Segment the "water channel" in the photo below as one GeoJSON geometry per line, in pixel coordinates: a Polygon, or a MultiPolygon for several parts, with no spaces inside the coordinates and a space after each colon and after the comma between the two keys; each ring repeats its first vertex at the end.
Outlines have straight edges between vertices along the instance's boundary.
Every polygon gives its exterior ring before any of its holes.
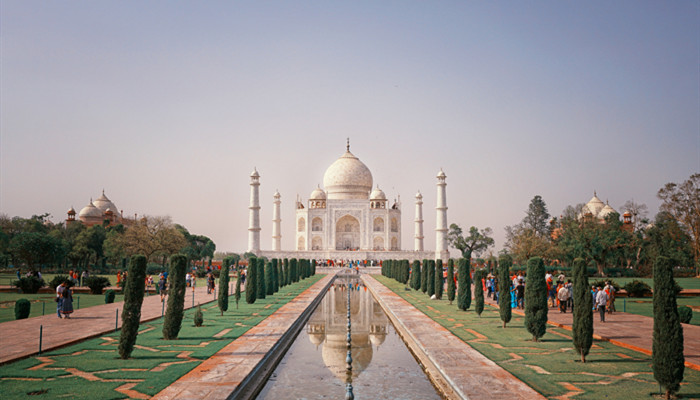
{"type": "Polygon", "coordinates": [[[343,276],[336,279],[307,323],[306,328],[298,336],[260,393],[257,399],[340,399],[346,397],[346,384],[349,375],[346,369],[347,343],[347,304],[349,291],[351,321],[352,389],[355,399],[441,399],[417,362],[409,351],[380,306],[358,278],[349,276],[343,276]]]}

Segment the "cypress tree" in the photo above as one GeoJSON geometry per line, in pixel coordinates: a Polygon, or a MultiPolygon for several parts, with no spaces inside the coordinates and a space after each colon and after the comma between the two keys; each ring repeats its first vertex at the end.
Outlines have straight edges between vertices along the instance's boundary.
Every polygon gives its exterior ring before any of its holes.
{"type": "Polygon", "coordinates": [[[512,259],[509,255],[505,254],[500,256],[499,260],[498,275],[498,286],[499,293],[498,297],[499,301],[499,311],[500,317],[503,322],[503,328],[505,328],[507,323],[511,320],[512,316],[511,303],[511,282],[509,273],[512,263],[512,259]]]}
{"type": "Polygon", "coordinates": [[[317,264],[315,258],[313,261],[312,259],[311,270],[311,274],[312,276],[316,275],[316,268],[317,264]]]}
{"type": "Polygon", "coordinates": [[[309,273],[310,267],[310,263],[308,259],[303,259],[302,262],[301,275],[301,279],[305,279],[311,274],[309,273]]]}
{"type": "Polygon", "coordinates": [[[593,338],[593,322],[592,297],[590,292],[586,265],[583,259],[577,257],[573,264],[573,303],[576,305],[573,310],[573,323],[572,328],[574,349],[581,355],[581,361],[585,363],[585,357],[589,352],[593,338]]]}
{"type": "Polygon", "coordinates": [[[455,298],[455,293],[454,268],[454,261],[451,257],[448,261],[447,280],[447,294],[450,305],[451,305],[455,298]]]}
{"type": "Polygon", "coordinates": [[[231,262],[231,257],[225,257],[222,263],[222,267],[220,271],[219,283],[218,302],[218,306],[220,310],[221,315],[228,310],[229,284],[229,266],[231,262]]]}
{"type": "Polygon", "coordinates": [[[121,359],[128,359],[132,353],[138,333],[139,323],[140,325],[141,308],[144,296],[146,271],[147,261],[145,256],[141,255],[136,255],[131,257],[127,278],[129,283],[126,287],[124,295],[124,303],[122,313],[122,328],[120,336],[118,351],[121,359]]]}
{"type": "Polygon", "coordinates": [[[470,295],[470,290],[468,290],[470,285],[469,280],[469,271],[467,265],[467,260],[464,258],[460,258],[458,261],[458,294],[457,298],[458,304],[458,308],[462,310],[467,310],[469,306],[468,296],[470,295]]]}
{"type": "Polygon", "coordinates": [[[272,260],[273,289],[273,293],[277,293],[279,290],[279,277],[278,258],[277,260],[276,258],[272,260]]]}
{"type": "Polygon", "coordinates": [[[237,271],[237,277],[235,291],[234,297],[235,297],[236,304],[236,308],[238,309],[239,299],[240,301],[241,295],[241,278],[240,280],[241,274],[241,269],[236,267],[237,271]]]}
{"type": "Polygon", "coordinates": [[[410,263],[407,259],[403,259],[405,260],[402,260],[403,272],[403,283],[408,285],[409,284],[410,276],[410,263]]]}
{"type": "Polygon", "coordinates": [[[265,269],[265,260],[262,258],[258,258],[256,263],[257,269],[256,273],[257,277],[256,284],[256,299],[266,299],[266,292],[265,269]]]}
{"type": "Polygon", "coordinates": [[[442,259],[438,259],[436,262],[435,271],[435,291],[436,299],[440,300],[442,297],[444,285],[444,281],[443,266],[442,259]]]}
{"type": "Polygon", "coordinates": [[[435,293],[435,261],[433,260],[428,260],[428,279],[427,286],[428,296],[432,298],[432,297],[435,293]]]}
{"type": "Polygon", "coordinates": [[[683,379],[684,371],[684,343],[683,332],[680,322],[677,305],[677,298],[676,283],[673,277],[673,260],[660,255],[655,261],[654,268],[653,312],[654,316],[652,352],[652,356],[654,377],[665,390],[666,399],[670,399],[672,395],[680,389],[680,383],[683,379]]]}
{"type": "Polygon", "coordinates": [[[428,277],[428,272],[429,264],[427,259],[424,259],[422,264],[421,277],[421,288],[420,290],[424,293],[428,292],[427,291],[428,277]]]}
{"type": "Polygon", "coordinates": [[[252,304],[256,302],[257,286],[257,257],[250,257],[248,261],[248,265],[247,272],[245,294],[246,292],[246,301],[248,304],[252,304]]]}
{"type": "Polygon", "coordinates": [[[414,260],[412,264],[411,279],[411,287],[415,290],[420,290],[420,282],[421,274],[420,261],[418,260],[414,260]]]}
{"type": "Polygon", "coordinates": [[[546,332],[547,317],[548,313],[547,296],[547,287],[545,277],[545,268],[544,263],[541,257],[533,257],[528,260],[527,267],[527,284],[525,288],[525,326],[529,332],[533,335],[533,341],[537,342],[546,332]]]}
{"type": "Polygon", "coordinates": [[[282,277],[281,282],[282,282],[281,287],[287,286],[289,284],[288,269],[289,262],[287,258],[286,258],[282,260],[282,266],[281,273],[282,277]]]}
{"type": "Polygon", "coordinates": [[[479,318],[484,308],[484,295],[482,279],[484,278],[485,272],[483,269],[478,269],[480,270],[475,271],[474,278],[474,290],[475,310],[479,318]]]}
{"type": "Polygon", "coordinates": [[[172,340],[177,339],[181,326],[184,313],[184,306],[186,286],[185,276],[187,265],[187,259],[185,255],[177,254],[170,257],[170,272],[169,276],[170,282],[170,288],[167,307],[164,320],[162,333],[165,340],[172,340]]]}
{"type": "Polygon", "coordinates": [[[265,264],[264,268],[265,278],[265,285],[266,295],[270,296],[274,294],[274,285],[273,280],[274,276],[272,263],[269,261],[265,264]]]}
{"type": "Polygon", "coordinates": [[[299,263],[298,259],[295,258],[291,260],[292,280],[292,282],[295,283],[299,282],[299,263]]]}

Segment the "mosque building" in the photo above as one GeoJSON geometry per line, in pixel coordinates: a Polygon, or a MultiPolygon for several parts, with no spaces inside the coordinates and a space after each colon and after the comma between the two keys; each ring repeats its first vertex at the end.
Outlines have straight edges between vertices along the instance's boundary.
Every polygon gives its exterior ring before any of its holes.
{"type": "Polygon", "coordinates": [[[116,206],[105,194],[103,189],[102,195],[95,200],[90,199],[90,202],[77,213],[78,219],[76,221],[76,211],[72,206],[67,212],[66,226],[79,221],[89,227],[95,225],[107,224],[109,226],[115,225],[124,222],[123,211],[119,212],[116,206]]]}
{"type": "Polygon", "coordinates": [[[319,186],[311,192],[307,201],[297,198],[295,204],[294,239],[294,251],[281,251],[281,221],[280,217],[281,195],[278,191],[273,197],[272,251],[260,250],[260,206],[259,197],[260,175],[256,168],[251,174],[250,217],[248,251],[269,258],[348,259],[354,260],[417,259],[449,258],[447,246],[447,233],[446,176],[441,169],[437,177],[438,196],[436,238],[436,251],[424,251],[423,232],[422,196],[419,191],[415,197],[415,219],[414,250],[401,249],[401,223],[402,205],[400,200],[389,201],[379,185],[374,185],[372,174],[368,167],[351,152],[348,139],[345,153],[327,168],[323,178],[323,189],[319,186]]]}

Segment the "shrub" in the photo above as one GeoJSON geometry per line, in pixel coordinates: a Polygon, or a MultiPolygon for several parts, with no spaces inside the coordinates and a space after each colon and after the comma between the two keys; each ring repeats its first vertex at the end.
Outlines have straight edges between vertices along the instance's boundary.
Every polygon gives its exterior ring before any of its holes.
{"type": "MultiPolygon", "coordinates": [[[[604,288],[606,286],[606,282],[609,282],[614,288],[616,292],[619,292],[622,287],[616,282],[614,280],[608,279],[599,279],[589,284],[589,290],[591,285],[592,286],[604,288]]],[[[639,281],[635,281],[633,282],[637,282],[639,281]]],[[[639,282],[642,283],[644,282],[639,282]]],[[[629,291],[628,294],[629,296],[629,291]]]]}
{"type": "Polygon", "coordinates": [[[169,275],[170,285],[166,314],[164,320],[162,332],[164,340],[170,340],[177,339],[181,327],[184,311],[184,305],[186,286],[185,278],[187,263],[187,257],[181,254],[177,254],[170,257],[170,271],[169,275]]]}
{"type": "Polygon", "coordinates": [[[212,269],[211,272],[215,279],[216,278],[220,278],[220,270],[218,269],[212,269]]]}
{"type": "Polygon", "coordinates": [[[146,263],[147,265],[146,257],[142,255],[136,255],[132,257],[129,267],[129,273],[127,278],[129,282],[126,287],[124,294],[124,303],[122,313],[122,328],[119,341],[118,351],[122,359],[128,359],[132,352],[137,338],[145,287],[146,263]]]}
{"type": "Polygon", "coordinates": [[[574,348],[581,357],[581,361],[585,363],[585,356],[588,355],[592,343],[593,335],[593,317],[592,306],[593,300],[590,291],[590,286],[588,283],[588,278],[584,259],[578,258],[574,260],[573,283],[573,302],[576,306],[573,310],[573,323],[572,327],[574,348]]]}
{"type": "Polygon", "coordinates": [[[451,257],[448,261],[447,280],[447,296],[451,305],[455,298],[455,294],[456,288],[455,289],[454,270],[454,261],[451,257]]]}
{"type": "MultiPolygon", "coordinates": [[[[49,282],[48,286],[54,291],[55,291],[58,286],[70,278],[66,275],[57,275],[49,282]]],[[[87,282],[87,278],[83,281],[87,282]]]]}
{"type": "Polygon", "coordinates": [[[470,269],[468,260],[464,258],[460,258],[458,262],[458,295],[457,299],[458,303],[458,308],[462,310],[466,310],[470,307],[471,301],[471,284],[470,269]]]}
{"type": "Polygon", "coordinates": [[[693,312],[691,308],[687,306],[682,306],[678,307],[679,318],[681,323],[689,324],[692,318],[693,314],[693,312]]]}
{"type": "Polygon", "coordinates": [[[29,300],[23,298],[17,300],[15,304],[14,312],[16,320],[25,319],[29,317],[31,308],[31,304],[29,300]]]}
{"type": "Polygon", "coordinates": [[[529,332],[533,335],[533,341],[537,342],[546,332],[548,310],[547,299],[547,295],[544,264],[542,258],[538,257],[533,257],[528,260],[527,269],[527,284],[525,288],[525,326],[529,332]]]}
{"type": "Polygon", "coordinates": [[[676,298],[676,288],[672,269],[673,261],[666,257],[661,256],[656,259],[654,266],[654,283],[653,310],[654,318],[652,348],[652,363],[654,377],[660,385],[666,389],[666,398],[668,399],[680,389],[680,383],[683,379],[684,371],[684,352],[683,331],[680,322],[676,298]]]}
{"type": "Polygon", "coordinates": [[[248,304],[252,304],[256,302],[257,272],[257,258],[253,257],[248,259],[248,264],[246,280],[246,286],[245,290],[246,296],[246,301],[248,304]]]}
{"type": "Polygon", "coordinates": [[[504,254],[499,257],[498,278],[498,286],[499,293],[498,297],[499,301],[499,311],[500,317],[503,322],[503,328],[505,328],[507,323],[511,320],[512,316],[511,303],[511,281],[509,271],[512,264],[512,260],[511,256],[504,254]]]}
{"type": "Polygon", "coordinates": [[[43,279],[39,278],[35,276],[30,276],[28,277],[23,277],[13,282],[12,285],[21,289],[22,293],[29,294],[36,294],[40,289],[46,285],[43,279]]]}
{"type": "Polygon", "coordinates": [[[643,297],[648,294],[652,294],[652,290],[650,286],[642,281],[635,280],[628,283],[623,287],[627,293],[629,297],[643,297]]]}
{"type": "MultiPolygon", "coordinates": [[[[90,292],[93,294],[101,294],[105,288],[110,286],[110,282],[108,278],[102,277],[92,276],[94,277],[89,277],[84,280],[83,285],[90,288],[90,292]]],[[[145,277],[145,270],[144,275],[145,277]]],[[[128,280],[128,275],[127,278],[128,280]]]]}
{"type": "Polygon", "coordinates": [[[109,304],[114,303],[115,299],[115,291],[111,289],[110,289],[105,292],[105,304],[109,304]]]}
{"type": "Polygon", "coordinates": [[[201,327],[203,324],[203,314],[201,309],[201,305],[198,305],[197,309],[194,315],[194,323],[196,327],[201,327]]]}

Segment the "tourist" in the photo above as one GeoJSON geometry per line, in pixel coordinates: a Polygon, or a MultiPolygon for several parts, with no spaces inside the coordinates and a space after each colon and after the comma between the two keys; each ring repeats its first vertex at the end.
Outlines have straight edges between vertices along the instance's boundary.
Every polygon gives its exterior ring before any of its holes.
{"type": "Polygon", "coordinates": [[[519,279],[518,284],[515,289],[516,293],[516,300],[517,308],[524,309],[524,303],[525,285],[523,279],[519,279]]]}
{"type": "Polygon", "coordinates": [[[192,274],[189,272],[187,272],[186,277],[186,286],[188,287],[192,286],[191,285],[192,274]]]}
{"type": "Polygon", "coordinates": [[[63,314],[63,318],[68,319],[70,318],[70,314],[73,313],[72,294],[71,285],[69,281],[66,281],[64,289],[61,294],[62,299],[61,306],[61,313],[63,314]]]}
{"type": "Polygon", "coordinates": [[[158,287],[161,299],[161,302],[164,302],[164,299],[167,294],[167,279],[165,273],[162,273],[158,282],[158,287]]]}
{"type": "Polygon", "coordinates": [[[207,281],[207,293],[210,294],[214,292],[215,292],[215,280],[213,275],[211,272],[208,274],[207,281]]]}
{"type": "Polygon", "coordinates": [[[193,294],[194,293],[196,284],[196,275],[192,273],[190,283],[192,290],[193,294]]]}
{"type": "Polygon", "coordinates": [[[595,287],[596,286],[591,286],[591,287],[592,305],[593,303],[592,310],[594,311],[596,310],[596,306],[597,290],[595,287]]]}
{"type": "Polygon", "coordinates": [[[63,318],[61,313],[63,300],[62,294],[65,289],[67,285],[66,280],[56,287],[56,294],[57,310],[57,314],[59,318],[63,318]]]}
{"type": "Polygon", "coordinates": [[[569,297],[567,307],[573,312],[574,307],[573,300],[573,287],[571,279],[568,279],[566,286],[567,289],[569,293],[569,297]]]}
{"type": "Polygon", "coordinates": [[[567,304],[570,297],[570,294],[568,289],[565,285],[561,284],[559,287],[557,294],[557,298],[559,302],[560,313],[566,313],[567,309],[567,304]]]}
{"type": "Polygon", "coordinates": [[[83,270],[85,271],[82,271],[80,279],[80,286],[82,286],[85,284],[85,280],[89,277],[89,273],[87,270],[83,270]]]}
{"type": "Polygon", "coordinates": [[[605,313],[606,305],[608,301],[608,296],[606,292],[600,287],[597,288],[598,291],[596,297],[596,305],[600,315],[600,321],[604,323],[605,321],[605,313]]]}

